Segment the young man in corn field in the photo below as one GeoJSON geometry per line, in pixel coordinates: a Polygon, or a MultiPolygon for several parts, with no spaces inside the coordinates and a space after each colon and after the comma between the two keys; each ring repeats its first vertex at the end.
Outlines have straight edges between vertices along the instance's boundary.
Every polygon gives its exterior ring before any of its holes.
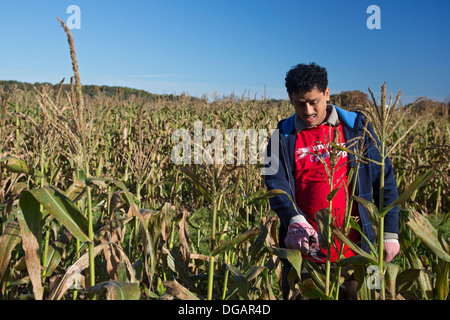
{"type": "MultiPolygon", "coordinates": [[[[368,134],[365,130],[366,120],[363,114],[344,110],[328,103],[330,99],[326,69],[312,63],[308,65],[299,64],[287,72],[285,80],[288,95],[295,112],[292,116],[279,122],[277,127],[279,140],[278,155],[271,155],[270,142],[267,152],[269,157],[278,161],[278,169],[275,174],[265,176],[265,182],[268,189],[283,189],[287,194],[270,198],[270,205],[280,219],[279,239],[280,247],[300,250],[304,259],[311,259],[322,266],[328,257],[333,264],[338,259],[339,253],[332,244],[329,254],[326,250],[317,247],[318,237],[315,213],[320,210],[330,208],[327,197],[330,193],[330,162],[334,165],[332,190],[337,190],[332,199],[331,208],[334,224],[342,228],[348,195],[352,190],[354,179],[347,185],[350,168],[357,166],[353,153],[331,151],[330,142],[349,148],[350,141],[356,141],[355,145],[359,146],[364,142],[363,157],[380,162],[380,154],[374,143],[379,143],[371,125],[367,125],[368,134]]],[[[359,163],[355,188],[355,195],[378,204],[380,185],[380,166],[370,161],[359,163]]],[[[385,215],[384,224],[384,253],[386,261],[390,261],[399,253],[398,232],[398,206],[385,215]]],[[[384,180],[384,206],[389,205],[399,196],[391,162],[386,158],[384,180]]],[[[363,233],[372,243],[376,237],[366,208],[360,204],[354,203],[351,215],[357,216],[363,233]]],[[[351,279],[342,286],[343,298],[356,299],[356,281],[351,279]]],[[[291,267],[288,261],[283,261],[283,298],[287,298],[289,287],[287,283],[287,275],[291,267]]],[[[369,246],[364,241],[360,242],[359,236],[355,229],[348,235],[352,241],[361,243],[362,250],[369,251],[369,246]]],[[[343,247],[343,258],[355,255],[347,246],[343,247]]],[[[341,244],[336,242],[338,249],[341,244]]]]}

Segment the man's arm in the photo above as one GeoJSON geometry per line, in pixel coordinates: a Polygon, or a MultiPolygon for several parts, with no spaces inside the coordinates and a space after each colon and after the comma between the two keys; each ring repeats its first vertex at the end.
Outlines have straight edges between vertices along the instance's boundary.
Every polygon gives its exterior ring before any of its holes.
{"type": "MultiPolygon", "coordinates": [[[[272,154],[271,146],[273,137],[269,140],[267,148],[267,155],[268,159],[271,159],[271,162],[265,164],[266,168],[271,166],[277,168],[276,172],[272,174],[264,176],[265,183],[268,190],[280,189],[286,192],[287,194],[271,197],[269,201],[272,210],[276,213],[286,230],[289,226],[291,219],[301,213],[300,209],[296,206],[289,182],[288,174],[286,170],[286,165],[283,153],[283,150],[276,150],[278,154],[272,154]],[[278,163],[274,166],[273,161],[278,161],[278,163]]],[[[277,143],[282,144],[278,139],[277,143]]]]}
{"type": "Polygon", "coordinates": [[[307,222],[305,217],[296,204],[294,196],[294,192],[289,182],[289,174],[286,161],[280,139],[279,148],[272,153],[271,148],[272,144],[270,139],[267,150],[267,154],[272,163],[266,162],[266,167],[276,167],[277,170],[265,175],[265,182],[268,190],[280,189],[288,193],[282,195],[270,198],[269,200],[272,210],[274,210],[280,219],[282,225],[287,231],[286,237],[279,242],[283,241],[287,248],[300,250],[304,255],[309,254],[310,250],[309,243],[312,237],[318,244],[318,237],[317,233],[311,225],[307,222]],[[275,160],[277,163],[274,165],[275,160]]]}

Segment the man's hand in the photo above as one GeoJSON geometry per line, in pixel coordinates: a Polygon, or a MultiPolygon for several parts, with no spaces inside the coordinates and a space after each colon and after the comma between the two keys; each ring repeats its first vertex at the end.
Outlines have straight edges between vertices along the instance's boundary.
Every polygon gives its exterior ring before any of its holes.
{"type": "Polygon", "coordinates": [[[287,248],[292,249],[297,249],[301,251],[305,255],[309,255],[309,237],[313,237],[318,243],[318,237],[317,233],[314,229],[306,220],[303,216],[297,216],[295,220],[291,221],[290,226],[289,224],[287,235],[284,241],[287,248]]]}
{"type": "Polygon", "coordinates": [[[397,239],[386,239],[382,242],[384,242],[384,252],[385,258],[383,259],[387,262],[388,262],[392,261],[395,256],[399,253],[400,248],[399,243],[397,239]]]}

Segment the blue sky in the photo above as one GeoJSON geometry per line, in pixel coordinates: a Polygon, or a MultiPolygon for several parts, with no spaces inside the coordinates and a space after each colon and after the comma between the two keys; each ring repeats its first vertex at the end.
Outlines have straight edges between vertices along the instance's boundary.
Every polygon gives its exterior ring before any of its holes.
{"type": "Polygon", "coordinates": [[[67,38],[56,17],[66,22],[72,14],[66,12],[69,5],[77,5],[81,12],[80,29],[73,29],[82,84],[116,85],[142,89],[155,93],[188,93],[192,96],[242,94],[262,98],[265,87],[268,98],[285,99],[284,77],[289,68],[298,63],[316,62],[328,69],[330,92],[335,93],[348,90],[359,90],[368,93],[368,86],[378,95],[382,83],[386,82],[387,88],[394,96],[401,90],[403,103],[408,103],[423,95],[441,101],[450,100],[450,18],[450,0],[409,1],[365,0],[295,0],[229,0],[225,1],[201,0],[115,1],[95,0],[87,1],[65,0],[18,1],[2,1],[0,15],[0,79],[30,82],[45,82],[58,83],[63,77],[68,84],[72,71],[67,38]],[[381,29],[368,29],[366,23],[371,14],[365,11],[372,4],[380,7],[381,29]]]}

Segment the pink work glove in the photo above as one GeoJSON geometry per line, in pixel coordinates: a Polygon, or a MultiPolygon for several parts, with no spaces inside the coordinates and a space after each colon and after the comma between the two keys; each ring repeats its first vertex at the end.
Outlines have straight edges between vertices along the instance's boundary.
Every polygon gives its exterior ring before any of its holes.
{"type": "Polygon", "coordinates": [[[399,253],[400,248],[399,243],[397,239],[388,239],[384,240],[384,253],[385,257],[384,260],[388,262],[392,261],[395,256],[399,253]]]}
{"type": "Polygon", "coordinates": [[[284,240],[286,247],[290,249],[297,249],[301,251],[304,255],[308,255],[310,250],[309,243],[309,238],[312,237],[315,239],[316,243],[318,243],[318,234],[314,229],[306,220],[303,216],[296,216],[289,225],[287,235],[284,240]]]}

